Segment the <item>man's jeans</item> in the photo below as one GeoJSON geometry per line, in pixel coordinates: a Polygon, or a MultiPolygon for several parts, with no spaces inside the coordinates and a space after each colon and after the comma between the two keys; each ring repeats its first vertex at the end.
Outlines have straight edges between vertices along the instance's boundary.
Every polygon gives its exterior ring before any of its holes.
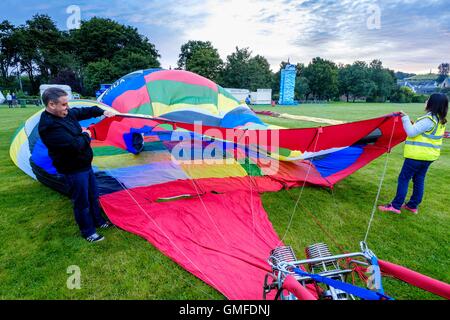
{"type": "Polygon", "coordinates": [[[94,173],[91,168],[89,170],[77,173],[65,175],[66,181],[70,189],[71,201],[72,199],[75,219],[79,227],[83,237],[88,237],[96,232],[96,228],[106,222],[100,211],[98,199],[99,195],[94,173]]]}
{"type": "Polygon", "coordinates": [[[397,192],[396,196],[392,202],[392,206],[397,209],[400,209],[404,202],[408,191],[409,182],[412,178],[413,182],[413,192],[410,200],[407,204],[407,206],[415,210],[423,200],[425,177],[428,169],[432,161],[423,161],[406,158],[403,165],[401,172],[398,179],[398,183],[397,192]]]}

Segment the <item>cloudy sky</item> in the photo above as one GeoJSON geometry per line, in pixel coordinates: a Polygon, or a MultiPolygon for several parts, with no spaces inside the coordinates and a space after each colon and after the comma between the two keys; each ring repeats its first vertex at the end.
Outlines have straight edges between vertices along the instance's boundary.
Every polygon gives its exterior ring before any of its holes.
{"type": "Polygon", "coordinates": [[[386,66],[392,69],[417,73],[427,73],[431,70],[436,71],[439,63],[450,61],[450,0],[343,0],[339,1],[321,0],[169,0],[162,1],[140,0],[73,0],[69,1],[49,0],[45,2],[32,0],[12,1],[3,1],[0,20],[7,19],[17,25],[22,24],[36,13],[51,15],[61,29],[66,29],[69,15],[66,11],[70,5],[78,5],[81,10],[81,19],[88,19],[94,16],[111,18],[121,23],[134,26],[155,44],[160,53],[163,67],[175,66],[181,45],[188,40],[210,40],[224,59],[237,47],[250,47],[254,54],[261,54],[269,60],[273,70],[277,70],[280,61],[289,59],[294,63],[307,63],[314,57],[318,56],[342,63],[350,63],[357,60],[381,59],[386,66]]]}

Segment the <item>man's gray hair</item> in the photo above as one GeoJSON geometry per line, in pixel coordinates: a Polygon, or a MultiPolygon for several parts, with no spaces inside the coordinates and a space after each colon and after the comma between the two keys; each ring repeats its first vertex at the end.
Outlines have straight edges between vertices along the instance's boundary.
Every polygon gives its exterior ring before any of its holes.
{"type": "Polygon", "coordinates": [[[59,88],[53,87],[54,88],[49,88],[45,90],[42,96],[42,100],[45,106],[48,106],[48,103],[51,101],[57,103],[59,98],[65,96],[69,95],[68,94],[67,92],[59,88]]]}

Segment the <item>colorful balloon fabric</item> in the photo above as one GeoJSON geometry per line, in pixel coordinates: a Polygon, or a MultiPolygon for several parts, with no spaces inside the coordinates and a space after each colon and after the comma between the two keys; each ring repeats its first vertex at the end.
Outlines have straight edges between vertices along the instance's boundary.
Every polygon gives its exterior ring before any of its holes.
{"type": "MultiPolygon", "coordinates": [[[[178,264],[218,290],[230,299],[261,299],[264,276],[269,269],[267,259],[271,250],[282,243],[272,226],[259,196],[263,192],[274,192],[307,184],[330,187],[383,154],[406,138],[399,115],[393,114],[373,119],[326,127],[295,129],[274,129],[264,124],[245,104],[241,104],[221,87],[207,79],[189,72],[174,70],[144,70],[127,75],[116,82],[97,102],[78,100],[70,103],[70,107],[84,107],[96,105],[106,109],[111,107],[122,114],[112,118],[83,121],[82,126],[91,128],[95,138],[91,142],[94,152],[93,165],[100,191],[100,202],[109,219],[118,227],[143,237],[178,264]],[[280,161],[276,155],[284,153],[278,150],[296,150],[300,156],[290,161],[280,161]]],[[[10,154],[15,164],[31,177],[61,192],[67,192],[62,176],[57,173],[37,132],[40,111],[29,119],[18,131],[11,145],[10,154]]]]}

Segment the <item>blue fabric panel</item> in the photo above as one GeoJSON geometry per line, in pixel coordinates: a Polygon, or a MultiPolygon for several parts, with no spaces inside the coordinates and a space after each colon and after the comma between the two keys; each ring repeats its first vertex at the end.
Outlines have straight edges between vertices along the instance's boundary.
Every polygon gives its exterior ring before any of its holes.
{"type": "Polygon", "coordinates": [[[363,146],[352,146],[342,150],[325,155],[325,156],[313,159],[312,162],[321,175],[325,178],[345,169],[354,163],[360,156],[363,152],[363,146]]]}
{"type": "Polygon", "coordinates": [[[243,107],[238,107],[225,115],[220,123],[220,126],[226,128],[234,128],[243,125],[250,122],[253,123],[264,125],[264,124],[250,109],[243,107]]]}
{"type": "Polygon", "coordinates": [[[219,126],[221,119],[217,117],[193,111],[176,111],[167,113],[160,117],[162,118],[174,121],[184,122],[187,123],[202,122],[203,125],[210,126],[219,126]]]}
{"type": "Polygon", "coordinates": [[[46,171],[47,173],[52,174],[57,174],[57,170],[56,169],[53,165],[52,161],[48,154],[48,150],[47,148],[43,143],[41,139],[37,139],[32,152],[31,159],[32,162],[46,171]]]}

